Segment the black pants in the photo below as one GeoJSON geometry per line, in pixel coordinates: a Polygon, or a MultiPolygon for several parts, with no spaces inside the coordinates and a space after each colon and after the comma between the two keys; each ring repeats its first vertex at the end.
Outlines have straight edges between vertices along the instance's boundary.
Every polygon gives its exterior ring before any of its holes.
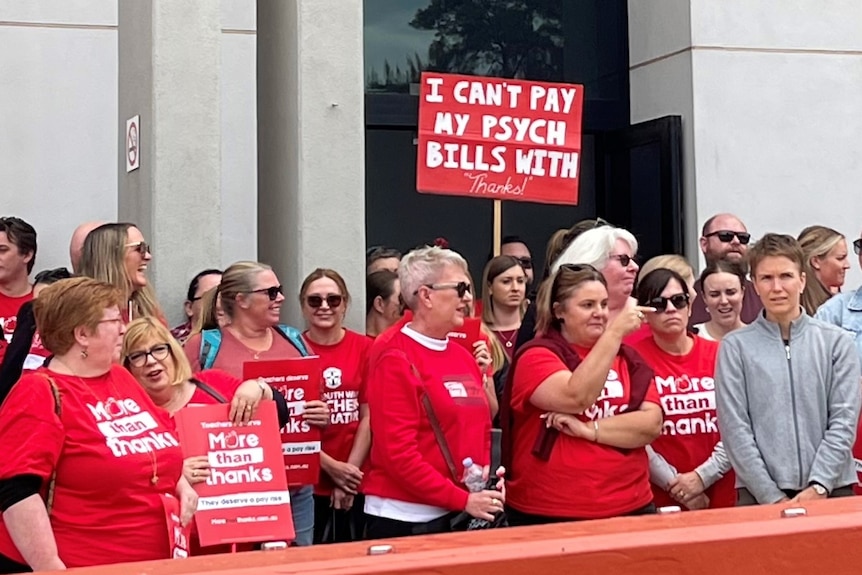
{"type": "MultiPolygon", "coordinates": [[[[581,521],[589,520],[582,518],[568,518],[544,516],[526,513],[518,510],[508,506],[506,510],[509,527],[536,525],[581,521]]],[[[619,516],[634,516],[647,515],[656,513],[656,507],[652,502],[647,505],[619,516]]]]}
{"type": "MultiPolygon", "coordinates": [[[[737,488],[737,499],[736,506],[746,506],[757,505],[758,503],[750,491],[745,488],[737,488]]],[[[835,498],[855,496],[852,485],[834,489],[828,496],[829,499],[835,498]]],[[[790,499],[793,499],[800,491],[787,490],[783,490],[785,495],[790,499]]]]}
{"type": "Polygon", "coordinates": [[[451,520],[459,513],[450,513],[440,518],[424,523],[416,523],[400,521],[392,519],[369,515],[367,516],[366,539],[380,539],[451,532],[451,520]]]}
{"type": "Polygon", "coordinates": [[[329,543],[340,543],[358,541],[362,539],[365,529],[366,516],[364,512],[364,495],[356,494],[353,505],[349,511],[336,510],[331,507],[330,497],[314,495],[314,511],[315,515],[313,540],[314,544],[329,543]]]}
{"type": "Polygon", "coordinates": [[[24,564],[18,563],[1,554],[0,555],[0,574],[27,573],[32,572],[32,569],[28,566],[24,564]]]}

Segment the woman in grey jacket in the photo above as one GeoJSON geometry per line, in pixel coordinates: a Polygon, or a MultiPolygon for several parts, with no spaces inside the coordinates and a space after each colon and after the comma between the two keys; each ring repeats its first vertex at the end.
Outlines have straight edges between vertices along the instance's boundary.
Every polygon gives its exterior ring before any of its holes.
{"type": "Polygon", "coordinates": [[[844,330],[807,316],[799,303],[806,279],[803,270],[804,257],[796,240],[788,235],[766,234],[748,253],[754,287],[764,306],[764,311],[754,323],[727,335],[720,349],[716,375],[718,421],[725,448],[737,475],[738,505],[794,502],[850,495],[856,479],[851,451],[854,442],[862,397],[860,363],[851,338],[844,330]]]}

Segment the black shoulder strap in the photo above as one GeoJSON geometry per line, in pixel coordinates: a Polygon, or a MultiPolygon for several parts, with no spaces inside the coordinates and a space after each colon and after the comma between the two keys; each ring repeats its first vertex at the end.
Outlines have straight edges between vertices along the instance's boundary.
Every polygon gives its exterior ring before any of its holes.
{"type": "Polygon", "coordinates": [[[220,393],[207,384],[201,381],[193,377],[189,380],[201,390],[215,399],[220,403],[228,403],[228,400],[223,397],[220,393]]]}
{"type": "Polygon", "coordinates": [[[459,484],[457,469],[446,439],[427,393],[423,393],[421,400],[427,415],[439,447],[455,483],[459,484]]]}

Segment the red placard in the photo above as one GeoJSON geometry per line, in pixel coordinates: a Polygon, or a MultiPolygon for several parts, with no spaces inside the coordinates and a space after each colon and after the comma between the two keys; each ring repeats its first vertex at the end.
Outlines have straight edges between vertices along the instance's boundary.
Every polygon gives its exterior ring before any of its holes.
{"type": "Polygon", "coordinates": [[[421,79],[417,173],[417,191],[426,193],[557,204],[577,205],[584,92],[582,85],[551,83],[424,72],[421,79]]]}
{"type": "Polygon", "coordinates": [[[282,459],[275,402],[267,401],[260,405],[254,418],[246,426],[234,426],[229,419],[229,404],[190,407],[179,411],[175,417],[184,457],[208,455],[211,474],[207,481],[194,485],[199,497],[195,521],[201,545],[206,546],[229,543],[283,540],[295,539],[286,475],[282,471],[282,459]]]}
{"type": "Polygon", "coordinates": [[[246,362],[242,365],[244,379],[262,378],[285,396],[290,414],[290,419],[281,432],[282,450],[289,486],[315,485],[319,481],[320,463],[321,437],[320,429],[311,425],[303,419],[304,405],[306,401],[320,400],[322,376],[320,362],[316,355],[302,358],[246,362]]]}
{"type": "Polygon", "coordinates": [[[480,340],[481,322],[480,318],[469,317],[465,318],[462,326],[448,334],[448,339],[462,346],[469,351],[472,355],[474,351],[473,344],[480,340]]]}

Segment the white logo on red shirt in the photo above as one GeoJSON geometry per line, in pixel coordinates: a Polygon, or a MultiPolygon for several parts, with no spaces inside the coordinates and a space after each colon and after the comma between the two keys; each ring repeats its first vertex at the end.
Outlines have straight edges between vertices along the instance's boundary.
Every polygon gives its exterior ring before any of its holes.
{"type": "Polygon", "coordinates": [[[686,374],[681,376],[655,377],[656,387],[660,395],[661,405],[666,416],[662,431],[663,435],[689,435],[705,433],[709,434],[718,433],[717,420],[715,413],[716,407],[713,377],[691,377],[686,374]]]}
{"type": "Polygon", "coordinates": [[[336,367],[331,367],[322,371],[326,389],[336,389],[342,385],[342,370],[336,367]]]}
{"type": "Polygon", "coordinates": [[[170,432],[157,432],[158,425],[150,413],[142,410],[135,400],[126,398],[120,400],[110,397],[104,402],[100,401],[94,405],[87,403],[86,405],[96,422],[96,427],[105,438],[107,446],[116,458],[130,454],[141,454],[179,446],[178,442],[170,432]]]}

